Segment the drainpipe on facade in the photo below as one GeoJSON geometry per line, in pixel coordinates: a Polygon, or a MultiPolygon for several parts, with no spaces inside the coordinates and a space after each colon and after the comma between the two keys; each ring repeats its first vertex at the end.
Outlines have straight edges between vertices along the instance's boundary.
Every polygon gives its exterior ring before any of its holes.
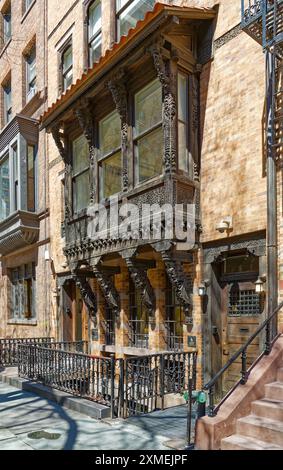
{"type": "MultiPolygon", "coordinates": [[[[277,250],[277,176],[275,156],[273,146],[275,141],[274,128],[274,120],[276,79],[275,69],[276,63],[275,54],[268,51],[265,52],[266,62],[266,107],[267,111],[266,126],[267,158],[266,168],[267,182],[267,286],[268,290],[267,297],[267,308],[268,316],[270,316],[277,306],[278,302],[278,281],[277,250]]],[[[277,333],[277,322],[275,317],[271,330],[271,338],[277,333]]]]}

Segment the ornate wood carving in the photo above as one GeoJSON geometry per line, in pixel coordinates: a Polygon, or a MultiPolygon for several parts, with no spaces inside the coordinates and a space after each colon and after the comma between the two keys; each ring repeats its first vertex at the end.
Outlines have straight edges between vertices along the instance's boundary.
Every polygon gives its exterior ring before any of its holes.
{"type": "Polygon", "coordinates": [[[76,275],[75,280],[76,280],[76,284],[80,290],[81,295],[90,315],[95,315],[97,311],[97,302],[96,297],[89,284],[85,277],[78,275],[76,275]]]}
{"type": "Polygon", "coordinates": [[[115,105],[120,117],[121,121],[121,141],[123,164],[123,171],[122,175],[123,191],[127,191],[129,186],[128,171],[128,160],[127,156],[128,146],[128,112],[127,93],[127,89],[125,79],[125,75],[124,70],[120,70],[106,83],[112,95],[115,105]]]}
{"type": "Polygon", "coordinates": [[[165,172],[168,173],[175,172],[176,168],[177,150],[177,144],[176,121],[177,117],[176,100],[176,96],[174,90],[174,78],[170,73],[168,62],[166,63],[162,55],[161,48],[161,44],[156,44],[149,49],[152,56],[157,75],[161,83],[164,97],[163,104],[163,120],[164,142],[164,162],[165,172]]]}
{"type": "Polygon", "coordinates": [[[173,259],[169,251],[162,251],[161,254],[163,262],[164,262],[167,274],[172,285],[175,289],[177,298],[183,306],[186,315],[190,314],[192,309],[193,302],[192,297],[192,286],[189,281],[189,280],[184,272],[181,261],[173,259]]]}
{"type": "Polygon", "coordinates": [[[259,239],[235,241],[232,241],[226,244],[216,246],[207,248],[204,249],[204,263],[211,263],[216,262],[221,260],[221,255],[229,251],[238,250],[242,250],[246,249],[248,253],[257,256],[264,256],[266,253],[266,240],[263,238],[257,238],[259,239]]]}
{"type": "Polygon", "coordinates": [[[68,157],[67,152],[65,146],[62,141],[62,133],[60,132],[60,128],[62,127],[60,123],[59,123],[52,127],[51,132],[52,136],[54,140],[60,155],[64,162],[67,163],[68,161],[68,157]]]}
{"type": "Polygon", "coordinates": [[[135,258],[129,257],[124,259],[127,266],[131,277],[136,287],[136,288],[140,289],[141,293],[141,297],[144,304],[151,314],[155,312],[155,296],[154,291],[150,283],[145,270],[135,265],[135,258]]]}
{"type": "Polygon", "coordinates": [[[97,265],[93,266],[93,271],[96,278],[98,282],[102,292],[108,305],[114,312],[118,316],[120,312],[120,300],[119,295],[110,277],[107,273],[103,272],[103,268],[97,264],[97,265]]]}
{"type": "Polygon", "coordinates": [[[95,145],[94,133],[93,110],[91,100],[87,98],[82,98],[74,110],[74,114],[75,114],[78,120],[80,126],[88,143],[89,147],[90,178],[90,204],[95,203],[96,199],[95,171],[96,169],[97,153],[95,145]]]}

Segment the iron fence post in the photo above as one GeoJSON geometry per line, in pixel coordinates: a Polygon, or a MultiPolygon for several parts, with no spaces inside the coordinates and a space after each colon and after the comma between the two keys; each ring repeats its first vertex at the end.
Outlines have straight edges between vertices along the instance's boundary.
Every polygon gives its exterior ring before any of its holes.
{"type": "Polygon", "coordinates": [[[111,356],[111,392],[110,390],[111,399],[110,397],[111,403],[111,415],[112,419],[114,418],[114,414],[115,396],[115,356],[113,353],[111,356]]]}
{"type": "Polygon", "coordinates": [[[165,392],[164,387],[165,389],[164,371],[164,356],[162,353],[160,356],[160,388],[161,404],[161,408],[163,411],[164,407],[164,400],[165,392]]]}
{"type": "Polygon", "coordinates": [[[242,351],[241,360],[242,364],[241,371],[241,383],[242,385],[246,384],[247,380],[247,352],[245,348],[243,352],[242,351]]]}

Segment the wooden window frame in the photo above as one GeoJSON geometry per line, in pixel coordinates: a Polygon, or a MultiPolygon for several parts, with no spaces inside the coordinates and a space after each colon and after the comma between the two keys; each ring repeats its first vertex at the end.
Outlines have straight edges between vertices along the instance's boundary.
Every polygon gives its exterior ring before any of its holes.
{"type": "Polygon", "coordinates": [[[75,206],[76,206],[77,201],[75,201],[75,196],[74,185],[78,177],[87,172],[88,172],[90,179],[90,165],[88,161],[88,166],[76,173],[74,173],[74,160],[73,145],[74,141],[85,135],[81,132],[75,131],[71,133],[69,140],[69,147],[71,158],[71,165],[72,169],[71,180],[71,196],[72,210],[74,215],[76,215],[85,212],[87,209],[87,207],[76,210],[75,206]]]}

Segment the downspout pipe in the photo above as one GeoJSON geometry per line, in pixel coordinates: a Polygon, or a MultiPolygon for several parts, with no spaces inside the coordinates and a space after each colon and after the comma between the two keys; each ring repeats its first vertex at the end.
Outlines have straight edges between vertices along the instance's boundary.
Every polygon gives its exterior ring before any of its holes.
{"type": "MultiPolygon", "coordinates": [[[[266,118],[267,154],[266,170],[267,184],[267,285],[267,313],[269,317],[278,305],[278,275],[277,252],[277,177],[275,153],[274,147],[275,141],[275,128],[274,124],[275,112],[275,105],[276,75],[275,69],[276,65],[276,60],[275,51],[271,51],[265,50],[266,68],[266,104],[267,114],[266,118]]],[[[274,337],[277,331],[277,322],[275,317],[271,330],[271,336],[274,337]]]]}

